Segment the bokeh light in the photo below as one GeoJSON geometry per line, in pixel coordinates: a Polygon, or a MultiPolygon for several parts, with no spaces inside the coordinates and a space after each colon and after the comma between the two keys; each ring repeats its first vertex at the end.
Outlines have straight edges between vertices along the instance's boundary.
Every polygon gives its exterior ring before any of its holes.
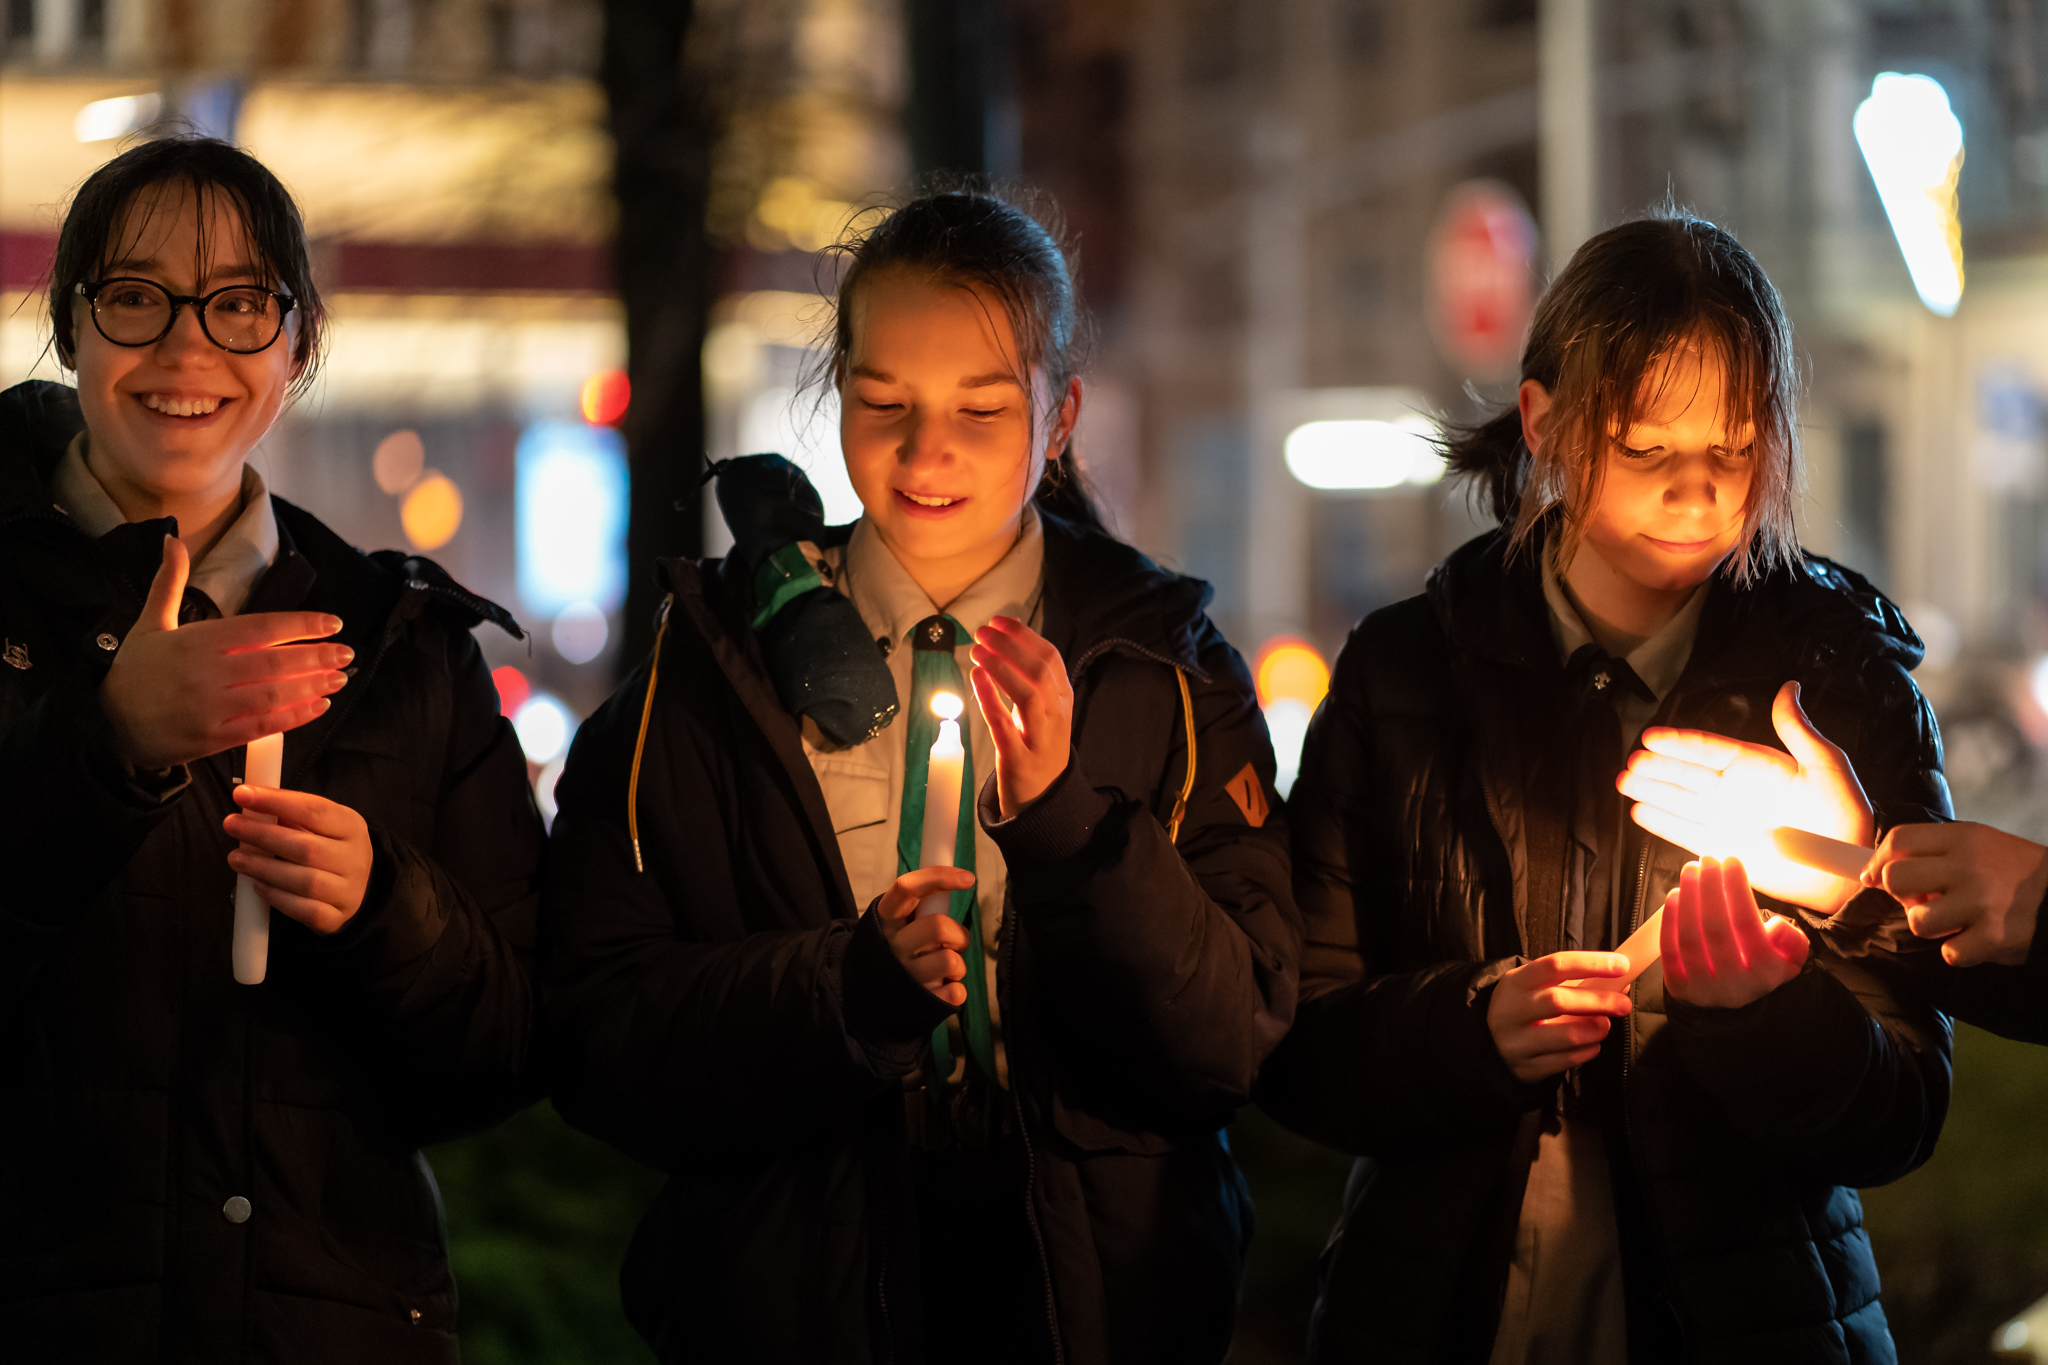
{"type": "Polygon", "coordinates": [[[531,762],[544,765],[559,756],[567,746],[574,725],[569,713],[560,701],[546,693],[535,693],[518,709],[513,718],[514,728],[527,759],[531,762]]]}
{"type": "Polygon", "coordinates": [[[406,429],[393,432],[380,441],[372,456],[373,475],[379,488],[388,495],[397,496],[414,486],[423,475],[425,460],[424,443],[416,431],[406,429]]]}
{"type": "Polygon", "coordinates": [[[531,686],[522,672],[514,666],[504,665],[493,670],[491,676],[499,695],[501,703],[501,714],[508,717],[516,714],[531,693],[531,686]]]}
{"type": "Polygon", "coordinates": [[[445,475],[429,471],[406,495],[400,507],[402,528],[413,547],[423,552],[431,552],[447,544],[459,530],[463,515],[463,500],[459,488],[445,475]]]}
{"type": "Polygon", "coordinates": [[[1258,651],[1254,668],[1255,685],[1276,757],[1276,786],[1283,797],[1288,796],[1297,777],[1307,729],[1316,708],[1328,691],[1331,669],[1312,644],[1297,637],[1284,635],[1271,638],[1258,651]]]}
{"type": "Polygon", "coordinates": [[[581,388],[580,406],[584,421],[597,426],[613,426],[623,419],[630,404],[630,385],[627,374],[621,370],[610,370],[591,376],[581,388]]]}
{"type": "Polygon", "coordinates": [[[551,640],[558,654],[571,664],[583,664],[595,659],[602,653],[609,638],[609,628],[606,614],[593,603],[586,600],[572,603],[557,615],[551,629],[551,640]]]}
{"type": "Polygon", "coordinates": [[[576,423],[548,422],[534,425],[521,437],[516,454],[516,548],[520,597],[529,610],[551,617],[578,602],[594,603],[601,610],[614,610],[623,599],[626,575],[625,550],[628,480],[623,444],[616,430],[576,423]]]}

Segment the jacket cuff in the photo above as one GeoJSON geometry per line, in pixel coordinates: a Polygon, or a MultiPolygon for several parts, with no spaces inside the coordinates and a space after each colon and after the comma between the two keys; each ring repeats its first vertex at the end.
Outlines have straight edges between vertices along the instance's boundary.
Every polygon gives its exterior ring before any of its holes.
{"type": "Polygon", "coordinates": [[[850,1036],[889,1064],[914,1065],[926,1039],[954,1010],[917,982],[897,959],[880,927],[879,896],[855,925],[837,965],[845,1026],[850,1036]]]}
{"type": "Polygon", "coordinates": [[[1052,863],[1075,857],[1085,849],[1114,804],[1110,797],[1092,787],[1081,772],[1078,754],[1071,754],[1066,768],[1045,791],[1007,820],[1002,819],[994,773],[983,784],[977,803],[980,822],[1009,862],[1019,858],[1052,863]]]}
{"type": "Polygon", "coordinates": [[[1491,1000],[1502,976],[1523,962],[1517,958],[1483,965],[1459,995],[1464,1018],[1442,1020],[1443,1027],[1432,1029],[1433,1070],[1437,1075],[1470,1077],[1476,1086],[1476,1098],[1481,1106],[1520,1113],[1543,1106],[1562,1081],[1556,1075],[1533,1082],[1521,1082],[1501,1055],[1487,1022],[1491,1000]]]}
{"type": "Polygon", "coordinates": [[[1795,1091],[1806,1085],[1805,1068],[1782,1064],[1784,1039],[1803,1039],[1802,1056],[1842,1055],[1837,1044],[1860,1034],[1865,1022],[1862,1005],[1824,969],[1810,959],[1799,975],[1756,1000],[1738,1007],[1705,1006],[1684,1000],[1666,990],[1665,1007],[1672,1036],[1700,1079],[1714,1089],[1727,1082],[1765,1091],[1795,1091]]]}

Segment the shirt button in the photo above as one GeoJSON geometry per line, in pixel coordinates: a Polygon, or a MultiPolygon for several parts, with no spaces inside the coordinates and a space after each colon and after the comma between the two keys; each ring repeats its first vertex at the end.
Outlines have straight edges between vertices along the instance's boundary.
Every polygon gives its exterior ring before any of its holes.
{"type": "Polygon", "coordinates": [[[117,650],[121,642],[117,637],[110,633],[103,632],[97,636],[96,643],[101,649],[111,652],[117,650]]]}
{"type": "Polygon", "coordinates": [[[248,1198],[239,1195],[228,1198],[222,1206],[223,1215],[230,1223],[239,1224],[246,1222],[251,1217],[252,1207],[248,1198]]]}

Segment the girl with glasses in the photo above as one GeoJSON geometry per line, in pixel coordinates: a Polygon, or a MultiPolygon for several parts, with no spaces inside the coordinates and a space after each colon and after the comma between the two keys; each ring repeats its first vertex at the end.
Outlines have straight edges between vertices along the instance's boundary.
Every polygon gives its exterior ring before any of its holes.
{"type": "Polygon", "coordinates": [[[437,1194],[419,1147],[485,1126],[530,1100],[532,993],[527,970],[542,832],[519,751],[470,629],[511,619],[424,560],[355,551],[308,512],[270,494],[248,456],[317,371],[325,318],[296,204],[267,168],[224,142],[174,136],[125,151],[86,179],[64,218],[49,291],[56,351],[77,387],[31,382],[0,393],[0,976],[0,1332],[13,1358],[111,1361],[454,1361],[454,1292],[443,1252],[437,1194]],[[230,951],[239,877],[272,913],[266,952],[230,951]],[[282,734],[281,782],[250,787],[247,745],[282,734]]]}
{"type": "Polygon", "coordinates": [[[1059,244],[1034,218],[988,193],[946,193],[913,200],[853,240],[824,357],[860,518],[827,528],[814,493],[776,456],[723,468],[718,497],[738,543],[722,562],[660,561],[668,595],[654,653],[581,729],[560,785],[544,908],[548,1004],[561,1049],[555,1102],[570,1121],[669,1173],[622,1272],[626,1311],[664,1361],[1219,1362],[1228,1350],[1251,1218],[1246,1192],[1220,1134],[1291,1014],[1296,937],[1269,742],[1245,665],[1204,613],[1207,586],[1161,569],[1106,532],[1083,493],[1068,445],[1083,403],[1075,290],[1059,244]]]}

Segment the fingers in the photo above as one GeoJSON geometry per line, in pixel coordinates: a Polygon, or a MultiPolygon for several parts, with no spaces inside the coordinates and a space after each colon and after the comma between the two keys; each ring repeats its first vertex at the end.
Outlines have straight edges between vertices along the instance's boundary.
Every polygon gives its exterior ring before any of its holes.
{"type": "Polygon", "coordinates": [[[1801,685],[1796,681],[1787,681],[1779,690],[1774,700],[1772,715],[1774,729],[1790,754],[1802,768],[1817,767],[1842,771],[1849,767],[1842,750],[1819,733],[1800,705],[1801,685]]]}
{"type": "Polygon", "coordinates": [[[1980,907],[1954,896],[1944,895],[1925,903],[1914,903],[1906,906],[1905,915],[1909,928],[1917,938],[1941,939],[1964,931],[1980,921],[1980,907]]]}
{"type": "Polygon", "coordinates": [[[1040,661],[1023,662],[977,643],[970,653],[978,674],[986,672],[1022,715],[1028,734],[1032,723],[1046,707],[1048,700],[1044,693],[1050,684],[1047,667],[1040,661]]]}
{"type": "Polygon", "coordinates": [[[1798,973],[1810,952],[1811,945],[1805,933],[1791,920],[1782,916],[1773,918],[1763,929],[1771,950],[1786,966],[1782,974],[1785,980],[1798,973]]]}
{"type": "MultiPolygon", "coordinates": [[[[1617,779],[1617,789],[1630,800],[1654,807],[1689,823],[1705,824],[1712,818],[1711,799],[1687,787],[1657,780],[1635,771],[1625,770],[1617,779]]],[[[1708,771],[1695,768],[1696,772],[1708,771]]]]}
{"type": "Polygon", "coordinates": [[[347,892],[344,876],[308,859],[319,857],[323,851],[303,843],[292,843],[284,837],[296,832],[246,821],[242,830],[232,832],[248,846],[230,851],[227,861],[237,874],[247,876],[271,889],[325,905],[339,913],[338,903],[347,892]]]}
{"type": "Polygon", "coordinates": [[[1680,924],[1684,899],[1681,886],[1668,891],[1661,912],[1660,943],[1660,958],[1667,987],[1681,992],[1689,981],[1689,965],[1686,961],[1680,937],[1680,924]]]}
{"type": "Polygon", "coordinates": [[[327,698],[340,691],[349,681],[347,675],[339,672],[324,672],[298,677],[231,686],[223,690],[223,700],[234,713],[229,719],[239,719],[245,716],[262,716],[295,708],[306,702],[327,698]]]}
{"type": "Polygon", "coordinates": [[[977,665],[971,668],[969,681],[1000,758],[1012,760],[1025,745],[1025,737],[1014,721],[1007,699],[1003,696],[992,675],[985,669],[977,665]]]}
{"type": "Polygon", "coordinates": [[[1630,754],[1622,779],[1649,780],[1681,788],[1697,796],[1706,797],[1713,795],[1723,780],[1722,770],[1706,765],[1639,748],[1630,754]]]}
{"type": "Polygon", "coordinates": [[[272,885],[257,877],[251,877],[252,883],[263,900],[273,908],[322,935],[332,934],[344,925],[351,916],[335,906],[317,898],[308,897],[278,886],[272,885]]]}
{"type": "MultiPolygon", "coordinates": [[[[340,672],[354,660],[354,650],[338,642],[306,645],[291,645],[254,649],[223,650],[217,665],[218,675],[225,685],[232,686],[340,672]]],[[[205,627],[217,623],[207,622],[185,628],[195,636],[202,635],[205,627]]]]}
{"type": "Polygon", "coordinates": [[[1525,964],[1508,975],[1520,988],[1531,994],[1570,981],[1589,978],[1622,977],[1628,975],[1629,967],[1626,957],[1614,952],[1566,951],[1548,955],[1525,964]]]}
{"type": "Polygon", "coordinates": [[[929,867],[915,870],[901,875],[882,896],[878,911],[888,920],[900,919],[911,914],[925,897],[937,891],[963,890],[974,885],[975,877],[971,871],[950,867],[929,867]]]}
{"type": "MultiPolygon", "coordinates": [[[[266,815],[325,839],[344,839],[368,832],[362,816],[351,808],[310,792],[252,786],[244,784],[233,789],[232,797],[243,810],[258,815],[266,815]]],[[[252,821],[256,828],[271,829],[276,827],[252,821]]]]}
{"type": "Polygon", "coordinates": [[[317,612],[274,612],[244,615],[203,623],[211,634],[217,637],[217,648],[228,653],[264,648],[304,640],[320,640],[338,633],[344,627],[341,619],[330,614],[317,612]]]}
{"type": "Polygon", "coordinates": [[[1702,867],[1697,861],[1682,867],[1675,927],[1680,957],[1685,962],[1688,978],[1712,978],[1718,966],[1708,950],[1703,930],[1704,904],[1705,893],[1702,884],[1702,867]]]}
{"type": "Polygon", "coordinates": [[[188,549],[175,536],[165,535],[160,566],[153,578],[143,609],[136,623],[137,628],[153,631],[170,631],[178,628],[178,613],[189,577],[190,562],[188,549]]]}
{"type": "Polygon", "coordinates": [[[1710,844],[1712,832],[1705,824],[1684,818],[1654,805],[1638,802],[1631,807],[1630,815],[1636,824],[1651,833],[1695,854],[1710,844]]]}
{"type": "Polygon", "coordinates": [[[1720,871],[1727,930],[1740,964],[1752,967],[1774,955],[1770,938],[1766,933],[1762,914],[1740,859],[1731,857],[1722,861],[1720,871]]]}
{"type": "Polygon", "coordinates": [[[1663,727],[1650,727],[1644,731],[1641,740],[1643,747],[1656,754],[1722,772],[1739,760],[1746,758],[1782,759],[1783,755],[1763,746],[1735,740],[1711,732],[1663,727]]]}

